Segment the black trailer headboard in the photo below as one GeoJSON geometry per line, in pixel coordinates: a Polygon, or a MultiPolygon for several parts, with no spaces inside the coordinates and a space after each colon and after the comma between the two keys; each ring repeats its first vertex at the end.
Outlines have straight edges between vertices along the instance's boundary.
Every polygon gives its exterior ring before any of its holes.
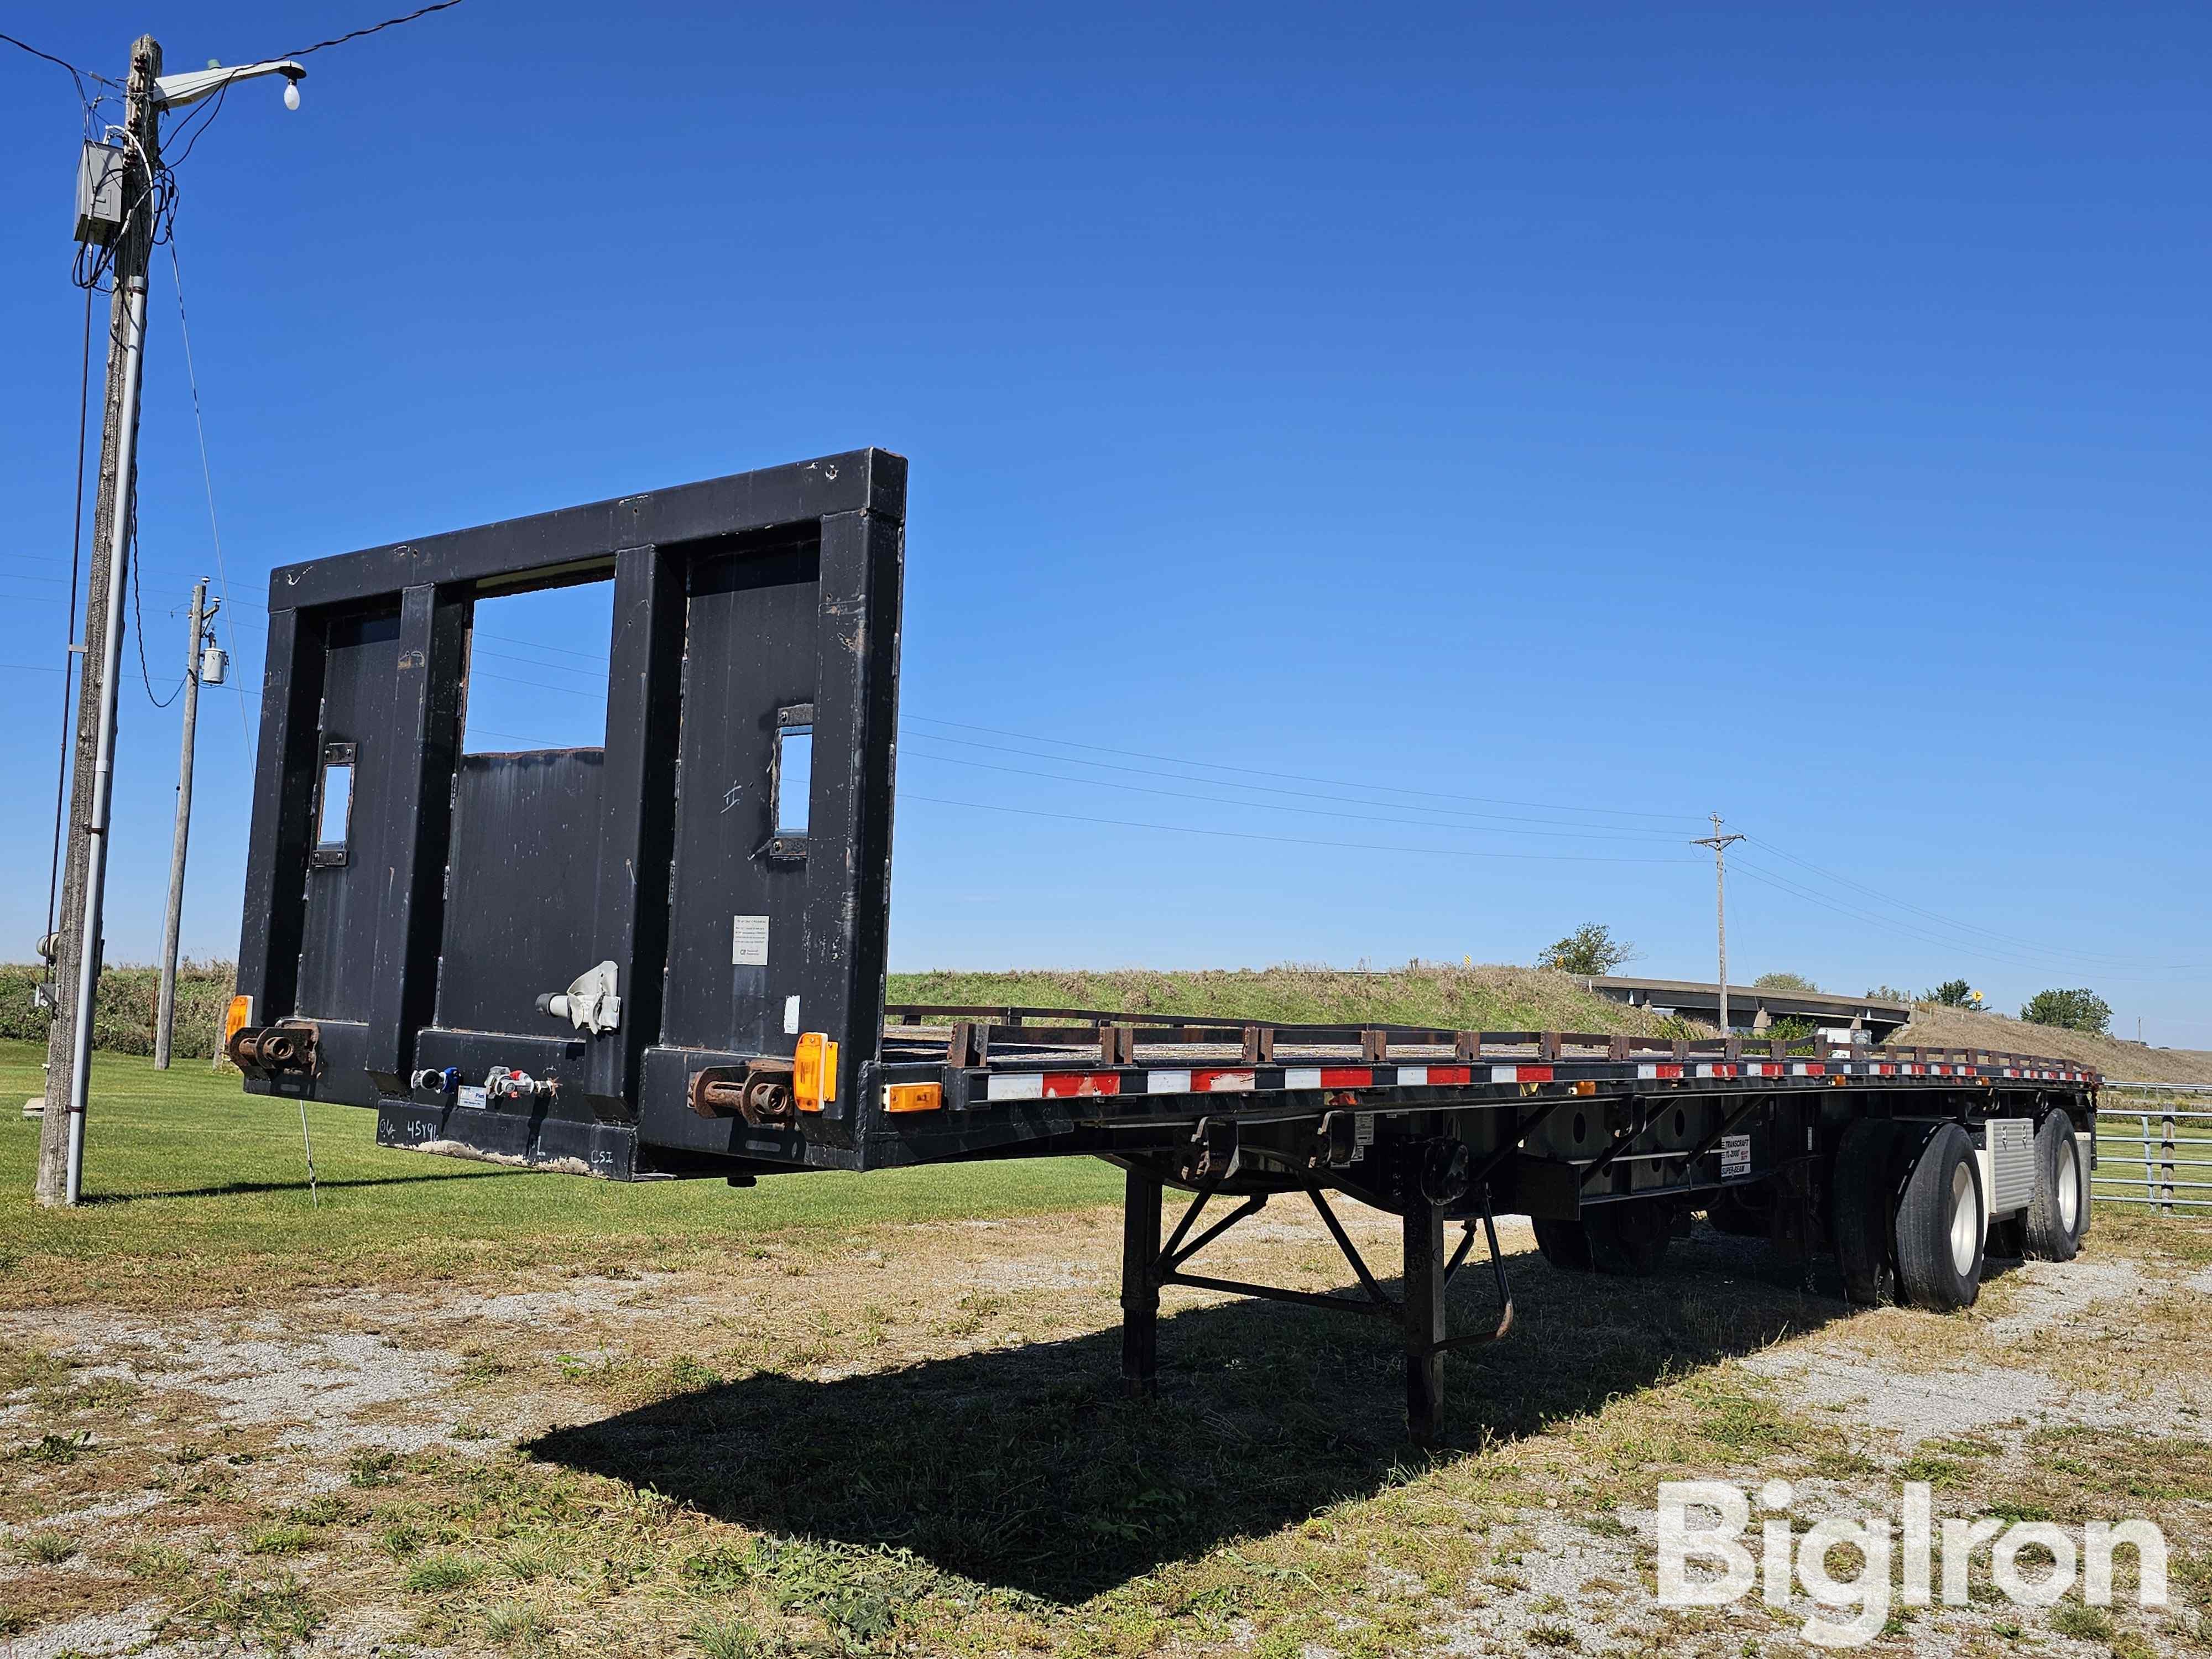
{"type": "Polygon", "coordinates": [[[848,1161],[865,1132],[861,1071],[877,1058],[883,1006],[907,463],[871,449],[285,566],[271,575],[268,655],[232,1048],[253,1090],[380,1106],[380,1139],[626,1176],[707,1155],[802,1164],[848,1161]],[[474,607],[482,596],[599,580],[614,589],[605,746],[463,755],[474,607]]]}

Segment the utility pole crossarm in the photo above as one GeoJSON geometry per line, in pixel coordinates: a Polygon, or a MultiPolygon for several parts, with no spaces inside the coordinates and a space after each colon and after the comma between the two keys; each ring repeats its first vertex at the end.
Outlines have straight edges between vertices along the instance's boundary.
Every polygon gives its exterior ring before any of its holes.
{"type": "Polygon", "coordinates": [[[1717,926],[1718,952],[1718,1024],[1722,1035],[1725,1039],[1730,1030],[1725,917],[1724,875],[1725,850],[1730,844],[1748,838],[1741,833],[1723,833],[1722,816],[1716,813],[1710,815],[1714,831],[1711,836],[1696,839],[1691,843],[1713,849],[1716,863],[1717,926]]]}

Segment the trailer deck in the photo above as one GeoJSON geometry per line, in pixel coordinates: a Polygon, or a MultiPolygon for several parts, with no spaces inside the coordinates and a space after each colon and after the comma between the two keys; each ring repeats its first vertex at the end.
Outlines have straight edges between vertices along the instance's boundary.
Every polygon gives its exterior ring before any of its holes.
{"type": "Polygon", "coordinates": [[[375,1110],[381,1144],[615,1179],[727,1178],[1018,1157],[1097,1154],[1126,1170],[1125,1365],[1133,1387],[1152,1387],[1159,1289],[1180,1283],[1350,1308],[1400,1323],[1407,1343],[1408,1419],[1417,1436],[1436,1428],[1444,1351],[1510,1327],[1510,1295],[1489,1217],[1505,1209],[1530,1214],[1548,1256],[1604,1271],[1644,1272],[1696,1210],[1802,1258],[1832,1245],[1861,1300],[1906,1293],[1931,1306],[1969,1301],[1981,1258],[1941,1270],[1922,1188],[1972,1164],[1980,1237],[2008,1226],[2070,1255],[2087,1202],[2051,1220],[2054,1158],[2087,1160],[2098,1079],[2065,1062],[1979,1051],[1274,1023],[1093,1010],[884,1006],[907,468],[900,457],[870,449],[279,568],[274,574],[239,982],[225,1041],[252,1093],[341,1101],[375,1110]],[[476,605],[495,594],[605,580],[614,587],[604,746],[465,753],[476,605]],[[1189,1259],[1235,1223],[1283,1194],[1313,1202],[1358,1273],[1361,1297],[1324,1297],[1190,1274],[1189,1259]],[[1404,1218],[1403,1286],[1388,1293],[1333,1218],[1334,1190],[1404,1218]],[[1442,1287],[1472,1250],[1483,1222],[1502,1310],[1496,1329],[1445,1334],[1442,1287]],[[1163,1188],[1194,1194],[1183,1222],[1161,1243],[1163,1188]],[[1238,1207],[1195,1233],[1206,1204],[1226,1196],[1238,1207]],[[1466,1227],[1455,1254],[1442,1249],[1448,1220],[1466,1227]]]}

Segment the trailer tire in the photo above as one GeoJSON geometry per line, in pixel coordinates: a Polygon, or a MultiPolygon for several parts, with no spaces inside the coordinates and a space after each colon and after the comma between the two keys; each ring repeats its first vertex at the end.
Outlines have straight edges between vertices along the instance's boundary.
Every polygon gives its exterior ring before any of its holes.
{"type": "Polygon", "coordinates": [[[1671,1241],[1672,1218],[1664,1200],[1645,1200],[1603,1205],[1589,1211],[1583,1226],[1593,1269],[1601,1273],[1616,1276],[1646,1277],[1656,1272],[1671,1241]]]}
{"type": "Polygon", "coordinates": [[[1918,1149],[1896,1208],[1893,1231],[1901,1297],[1915,1308],[1948,1312],[1972,1305],[1978,1297],[1984,1260],[1987,1201],[1971,1136],[1957,1123],[1942,1123],[1918,1149]]]}
{"type": "Polygon", "coordinates": [[[1833,1222],[1833,1240],[1847,1302],[1863,1307],[1885,1306],[1897,1299],[1897,1281],[1891,1234],[1893,1196],[1896,1190],[1897,1125],[1885,1119],[1862,1119],[1846,1127],[1837,1153],[1829,1183],[1829,1203],[1833,1222]]]}
{"type": "Polygon", "coordinates": [[[1532,1218],[1532,1226],[1540,1254],[1550,1267],[1561,1271],[1582,1273],[1592,1272],[1593,1263],[1589,1237],[1582,1222],[1532,1218]]]}
{"type": "Polygon", "coordinates": [[[2057,1261],[2071,1261],[2079,1251],[2089,1207],[2089,1184],[2069,1115],[2063,1111],[2052,1111],[2045,1117],[2035,1137],[2035,1181],[2025,1221],[2027,1255],[2038,1259],[2057,1261]]]}

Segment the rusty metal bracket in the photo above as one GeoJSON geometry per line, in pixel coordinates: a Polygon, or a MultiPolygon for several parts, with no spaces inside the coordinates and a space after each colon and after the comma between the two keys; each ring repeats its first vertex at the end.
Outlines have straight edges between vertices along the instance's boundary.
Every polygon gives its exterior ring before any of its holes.
{"type": "Polygon", "coordinates": [[[315,1076],[320,1062],[319,1029],[310,1022],[287,1022],[259,1028],[242,1028],[233,1035],[226,1047],[228,1056],[242,1073],[264,1079],[285,1074],[315,1076]]]}
{"type": "Polygon", "coordinates": [[[963,1069],[980,1067],[988,1062],[990,1026],[988,1021],[956,1020],[951,1025],[947,1047],[946,1063],[949,1066],[963,1069]]]}
{"type": "Polygon", "coordinates": [[[741,1067],[708,1067],[694,1073],[689,1082],[688,1100],[691,1111],[706,1119],[738,1116],[756,1126],[787,1125],[795,1120],[796,1106],[793,1086],[794,1061],[787,1058],[769,1056],[750,1059],[741,1067]]]}
{"type": "Polygon", "coordinates": [[[1236,1175],[1241,1162],[1237,1120],[1232,1117],[1211,1116],[1200,1119],[1190,1139],[1191,1151],[1182,1167],[1182,1178],[1194,1185],[1216,1186],[1236,1175]]]}

